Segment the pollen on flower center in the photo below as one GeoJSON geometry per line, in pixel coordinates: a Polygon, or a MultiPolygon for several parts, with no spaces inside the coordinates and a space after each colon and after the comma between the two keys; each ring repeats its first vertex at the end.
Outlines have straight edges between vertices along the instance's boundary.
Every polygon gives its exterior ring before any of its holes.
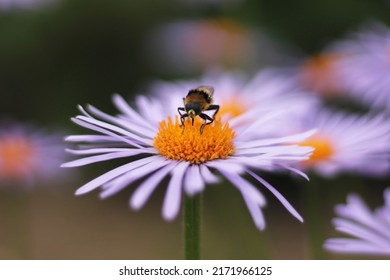
{"type": "Polygon", "coordinates": [[[313,153],[310,158],[305,163],[311,164],[315,163],[319,161],[325,160],[332,156],[334,154],[334,150],[332,142],[327,138],[323,136],[319,135],[314,135],[306,140],[306,141],[300,143],[301,146],[310,146],[314,148],[315,149],[313,153]]]}
{"type": "Polygon", "coordinates": [[[157,135],[154,139],[154,146],[157,150],[159,154],[167,158],[182,161],[188,161],[193,164],[200,164],[211,160],[220,159],[224,159],[233,154],[235,150],[233,140],[235,136],[235,132],[229,127],[227,123],[222,124],[220,120],[216,120],[211,124],[206,126],[202,134],[200,134],[200,126],[204,123],[197,117],[193,126],[190,120],[185,121],[185,128],[183,134],[181,125],[177,117],[174,123],[170,117],[167,121],[162,121],[159,127],[159,131],[157,135]]]}

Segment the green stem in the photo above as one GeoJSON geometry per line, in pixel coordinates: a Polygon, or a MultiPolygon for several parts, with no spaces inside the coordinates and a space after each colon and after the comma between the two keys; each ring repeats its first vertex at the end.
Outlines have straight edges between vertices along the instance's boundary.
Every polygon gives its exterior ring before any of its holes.
{"type": "Polygon", "coordinates": [[[305,223],[307,228],[308,234],[308,241],[312,260],[313,259],[326,259],[326,253],[322,246],[324,240],[326,236],[324,232],[325,228],[324,225],[325,215],[323,207],[325,207],[327,198],[324,196],[324,192],[323,188],[330,187],[322,185],[323,181],[314,174],[310,177],[311,182],[310,185],[305,186],[304,196],[305,212],[305,223]]]}
{"type": "Polygon", "coordinates": [[[190,260],[196,260],[200,259],[200,240],[201,206],[201,194],[194,197],[189,197],[186,195],[184,195],[184,216],[183,214],[184,222],[184,233],[185,259],[190,260]]]}

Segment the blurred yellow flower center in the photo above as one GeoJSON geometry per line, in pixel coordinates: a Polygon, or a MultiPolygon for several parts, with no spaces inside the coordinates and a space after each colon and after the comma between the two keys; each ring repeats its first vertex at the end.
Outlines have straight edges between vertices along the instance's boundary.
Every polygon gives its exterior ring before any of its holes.
{"type": "Polygon", "coordinates": [[[198,117],[197,117],[193,126],[190,119],[185,122],[185,128],[183,134],[180,120],[179,122],[177,117],[174,123],[170,117],[167,121],[162,121],[159,127],[159,131],[157,135],[154,139],[154,146],[157,150],[159,154],[169,159],[181,161],[188,161],[193,164],[200,164],[211,160],[220,159],[224,159],[233,154],[235,150],[233,140],[235,136],[235,132],[229,127],[227,123],[222,124],[220,120],[215,120],[212,124],[205,126],[203,133],[200,135],[200,127],[204,122],[198,117]]]}
{"type": "Polygon", "coordinates": [[[237,100],[228,100],[220,104],[221,105],[220,108],[219,113],[220,115],[224,115],[226,114],[232,117],[236,117],[244,113],[246,110],[245,106],[237,100]]]}
{"type": "Polygon", "coordinates": [[[315,135],[300,143],[301,146],[310,146],[314,148],[315,149],[313,153],[310,158],[304,163],[313,164],[319,161],[326,160],[334,154],[334,150],[331,141],[327,138],[323,136],[319,135],[315,135]]]}
{"type": "Polygon", "coordinates": [[[34,156],[35,152],[34,147],[31,142],[27,139],[15,137],[8,137],[6,138],[0,139],[0,173],[4,174],[7,176],[19,176],[23,169],[30,168],[34,168],[33,162],[29,160],[34,156]]]}

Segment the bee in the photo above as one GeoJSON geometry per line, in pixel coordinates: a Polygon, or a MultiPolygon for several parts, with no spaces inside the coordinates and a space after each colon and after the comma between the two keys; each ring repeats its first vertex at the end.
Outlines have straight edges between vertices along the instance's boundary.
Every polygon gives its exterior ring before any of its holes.
{"type": "Polygon", "coordinates": [[[185,118],[192,118],[192,125],[194,125],[194,120],[197,115],[205,121],[200,128],[200,134],[202,134],[205,126],[211,124],[219,110],[220,106],[213,104],[213,98],[214,88],[209,86],[200,86],[190,90],[185,98],[183,98],[184,107],[178,107],[178,113],[180,114],[181,122],[183,128],[182,133],[184,133],[185,126],[184,123],[185,118]],[[202,112],[209,111],[214,109],[215,111],[212,117],[202,112]]]}

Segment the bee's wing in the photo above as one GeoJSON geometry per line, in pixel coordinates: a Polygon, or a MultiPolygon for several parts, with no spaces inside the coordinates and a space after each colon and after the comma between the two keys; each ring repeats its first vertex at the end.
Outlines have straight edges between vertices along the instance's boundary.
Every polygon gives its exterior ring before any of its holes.
{"type": "Polygon", "coordinates": [[[214,93],[214,87],[210,86],[202,86],[202,87],[204,90],[205,91],[209,94],[210,98],[212,98],[214,93]]]}

